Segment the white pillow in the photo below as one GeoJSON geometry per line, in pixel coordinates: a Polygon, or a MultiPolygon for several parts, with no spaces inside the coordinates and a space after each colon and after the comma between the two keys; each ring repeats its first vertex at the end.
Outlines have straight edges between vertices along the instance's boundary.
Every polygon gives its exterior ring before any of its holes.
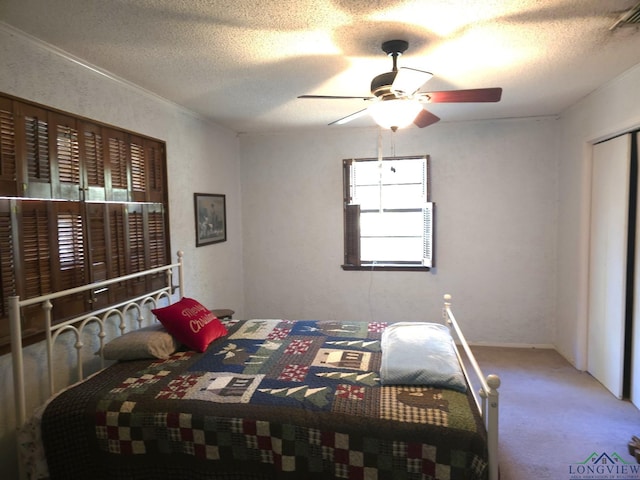
{"type": "Polygon", "coordinates": [[[414,322],[399,322],[388,326],[384,331],[381,338],[382,357],[381,362],[381,384],[386,385],[421,385],[452,389],[466,393],[467,385],[456,352],[454,343],[447,327],[442,324],[414,322]]]}

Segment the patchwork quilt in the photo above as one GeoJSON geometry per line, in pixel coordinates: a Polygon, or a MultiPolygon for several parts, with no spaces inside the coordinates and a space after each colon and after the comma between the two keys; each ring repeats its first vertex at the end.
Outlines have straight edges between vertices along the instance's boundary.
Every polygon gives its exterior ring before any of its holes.
{"type": "Polygon", "coordinates": [[[453,479],[486,479],[487,463],[486,434],[470,393],[418,385],[380,385],[379,373],[381,358],[380,335],[388,324],[258,319],[244,321],[227,320],[228,335],[213,342],[205,352],[179,351],[166,360],[121,362],[58,396],[47,408],[42,418],[42,432],[51,478],[166,479],[230,478],[393,480],[453,479]]]}

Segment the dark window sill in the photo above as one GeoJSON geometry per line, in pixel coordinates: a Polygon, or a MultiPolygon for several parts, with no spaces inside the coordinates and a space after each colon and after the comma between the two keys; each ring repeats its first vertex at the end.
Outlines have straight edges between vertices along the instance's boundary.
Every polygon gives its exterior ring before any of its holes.
{"type": "Polygon", "coordinates": [[[367,265],[341,265],[341,269],[348,271],[424,271],[430,271],[431,267],[420,266],[416,265],[396,265],[371,264],[367,265]]]}

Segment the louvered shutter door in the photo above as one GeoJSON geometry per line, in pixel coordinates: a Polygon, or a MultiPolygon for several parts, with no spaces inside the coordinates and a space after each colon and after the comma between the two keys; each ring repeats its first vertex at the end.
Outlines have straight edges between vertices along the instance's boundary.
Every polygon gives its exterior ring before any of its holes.
{"type": "MultiPolygon", "coordinates": [[[[159,267],[168,263],[167,252],[167,237],[165,233],[165,219],[162,204],[147,204],[148,211],[147,215],[148,229],[149,268],[159,267]]],[[[159,288],[166,284],[166,278],[165,274],[159,274],[151,279],[153,288],[159,288]]]]}
{"type": "Polygon", "coordinates": [[[145,140],[146,164],[146,170],[148,174],[147,181],[147,191],[148,201],[159,203],[164,202],[166,188],[165,183],[166,174],[165,173],[165,155],[164,146],[162,143],[149,140],[145,140]]]}
{"type": "Polygon", "coordinates": [[[92,201],[102,201],[106,200],[105,179],[104,151],[104,145],[102,131],[101,127],[87,122],[79,122],[81,163],[83,167],[83,184],[85,191],[84,199],[92,201]]]}
{"type": "MultiPolygon", "coordinates": [[[[126,206],[121,204],[107,204],[108,211],[109,241],[109,255],[108,259],[109,269],[108,274],[109,278],[116,278],[127,273],[127,249],[125,217],[125,212],[126,206]]],[[[126,299],[127,295],[126,284],[122,282],[110,285],[110,301],[113,302],[126,299]]]]}
{"type": "Polygon", "coordinates": [[[167,263],[166,250],[165,222],[162,204],[150,204],[148,207],[148,238],[150,263],[149,267],[152,268],[165,265],[167,263]]]}
{"type": "Polygon", "coordinates": [[[109,224],[110,240],[109,244],[110,256],[110,265],[109,278],[115,278],[127,274],[126,259],[126,241],[125,218],[124,205],[109,204],[109,224]]]}
{"type": "MultiPolygon", "coordinates": [[[[87,233],[87,250],[89,269],[89,279],[91,283],[105,280],[109,278],[108,273],[109,268],[108,261],[108,256],[109,252],[108,247],[109,229],[107,212],[108,204],[104,203],[88,203],[86,206],[88,226],[87,233]]],[[[110,303],[110,294],[111,286],[93,292],[90,301],[93,309],[105,307],[110,303]]]]}
{"type": "MultiPolygon", "coordinates": [[[[128,256],[129,264],[128,273],[136,273],[146,270],[145,253],[145,241],[144,228],[143,209],[141,204],[129,204],[127,210],[127,236],[128,256]]],[[[145,283],[144,279],[134,279],[129,282],[129,293],[142,293],[145,288],[145,283]]]]}
{"type": "Polygon", "coordinates": [[[13,109],[13,102],[9,99],[0,97],[0,195],[11,196],[22,195],[21,179],[19,175],[17,164],[16,133],[13,109]]]}
{"type": "Polygon", "coordinates": [[[22,257],[23,263],[22,267],[24,282],[24,292],[20,295],[26,298],[30,298],[53,292],[51,261],[51,243],[49,235],[49,215],[46,202],[34,200],[19,201],[22,227],[21,232],[22,257]]]}
{"type": "Polygon", "coordinates": [[[130,263],[130,273],[136,273],[145,270],[145,256],[144,252],[145,248],[145,240],[143,226],[143,218],[142,205],[130,205],[128,208],[128,227],[129,231],[128,235],[128,239],[130,251],[129,253],[130,263]]]}
{"type": "Polygon", "coordinates": [[[146,158],[144,144],[143,140],[141,138],[132,136],[130,141],[131,163],[131,176],[132,200],[143,202],[147,200],[147,186],[146,163],[146,158]]]}
{"type": "Polygon", "coordinates": [[[58,114],[50,114],[49,119],[50,137],[53,143],[50,153],[53,152],[51,160],[53,187],[53,194],[55,198],[70,200],[80,200],[80,155],[78,133],[75,119],[58,114]]]}
{"type": "Polygon", "coordinates": [[[84,239],[83,218],[80,211],[80,204],[76,202],[65,202],[63,203],[56,203],[58,244],[58,248],[60,267],[60,283],[57,290],[62,290],[77,287],[86,283],[86,270],[84,250],[84,239]]]}
{"type": "Polygon", "coordinates": [[[127,135],[112,129],[104,128],[103,133],[107,139],[106,143],[108,152],[107,158],[109,165],[105,167],[108,200],[119,201],[129,201],[128,161],[129,155],[129,147],[127,135]]]}
{"type": "Polygon", "coordinates": [[[50,138],[48,115],[47,110],[24,104],[17,105],[19,123],[17,131],[20,159],[24,169],[24,176],[27,180],[26,184],[25,195],[34,198],[52,198],[51,167],[49,136],[50,138]]]}
{"type": "MultiPolygon", "coordinates": [[[[52,263],[54,267],[55,289],[57,291],[73,288],[88,283],[85,252],[84,223],[80,202],[55,202],[53,206],[55,211],[58,254],[52,263]]],[[[84,294],[78,294],[63,297],[54,301],[54,315],[56,319],[65,318],[86,311],[89,298],[85,298],[84,294]]]]}
{"type": "Polygon", "coordinates": [[[106,204],[98,203],[87,204],[88,220],[88,243],[89,247],[88,252],[91,275],[90,282],[96,282],[108,279],[107,254],[107,244],[106,235],[108,231],[107,225],[105,221],[105,214],[106,204]]]}
{"type": "MultiPolygon", "coordinates": [[[[15,281],[14,254],[14,234],[12,220],[12,201],[8,200],[0,200],[0,307],[0,318],[4,319],[8,319],[8,297],[18,294],[15,281]]],[[[0,324],[0,343],[6,343],[10,334],[8,321],[2,321],[0,324]]]]}
{"type": "MultiPolygon", "coordinates": [[[[49,213],[50,202],[35,200],[21,200],[16,202],[20,226],[21,264],[16,271],[16,275],[20,280],[18,293],[21,298],[31,298],[53,292],[53,286],[51,248],[49,213]]],[[[28,335],[44,329],[44,317],[40,306],[34,305],[23,310],[23,334],[28,335]]]]}

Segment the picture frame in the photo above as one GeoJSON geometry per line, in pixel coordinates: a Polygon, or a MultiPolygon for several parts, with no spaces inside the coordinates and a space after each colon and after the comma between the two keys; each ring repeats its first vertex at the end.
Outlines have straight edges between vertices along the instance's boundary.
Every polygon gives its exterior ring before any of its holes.
{"type": "Polygon", "coordinates": [[[224,194],[216,194],[194,193],[194,205],[196,240],[196,247],[223,242],[227,240],[226,209],[226,199],[224,194]]]}

